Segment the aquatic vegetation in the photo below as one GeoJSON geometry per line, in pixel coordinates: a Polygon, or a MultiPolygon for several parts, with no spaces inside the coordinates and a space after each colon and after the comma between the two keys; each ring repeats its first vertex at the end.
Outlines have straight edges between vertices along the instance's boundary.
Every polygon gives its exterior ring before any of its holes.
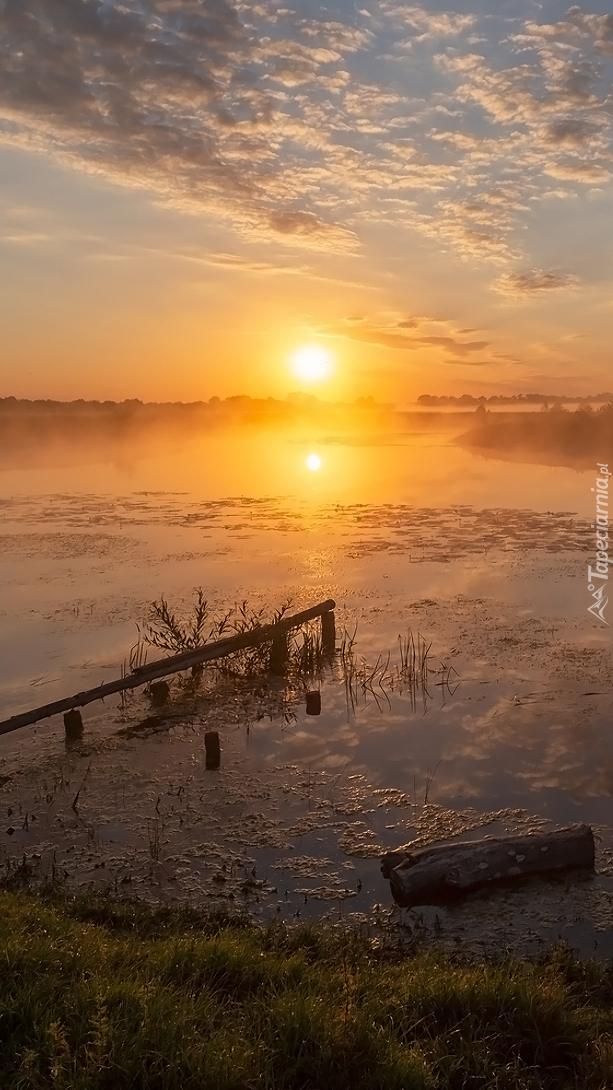
{"type": "Polygon", "coordinates": [[[441,677],[435,684],[441,688],[442,699],[445,703],[445,691],[449,696],[455,693],[458,682],[451,681],[452,675],[459,676],[453,666],[441,662],[439,671],[434,671],[431,659],[432,640],[428,643],[420,633],[415,636],[410,628],[406,633],[398,635],[399,661],[393,661],[391,650],[384,654],[379,654],[374,664],[369,664],[364,657],[358,658],[355,648],[357,624],[351,634],[346,628],[342,636],[338,656],[345,689],[348,710],[354,713],[360,705],[372,698],[381,712],[384,702],[390,707],[389,693],[395,692],[408,695],[413,713],[420,702],[425,711],[432,696],[428,688],[429,679],[433,676],[441,677]]]}
{"type": "MultiPolygon", "coordinates": [[[[213,615],[201,587],[195,589],[196,597],[191,609],[180,616],[173,612],[163,595],[151,604],[149,618],[142,629],[137,625],[138,639],[130,654],[131,669],[145,661],[144,652],[147,646],[153,646],[174,654],[197,649],[222,638],[251,632],[255,633],[267,623],[277,624],[288,612],[292,604],[290,600],[273,612],[270,621],[265,620],[266,607],[252,608],[246,600],[220,614],[213,615]]],[[[291,630],[284,637],[282,673],[286,676],[306,678],[311,677],[321,669],[325,659],[319,624],[306,622],[299,627],[291,630]]],[[[253,677],[271,670],[272,642],[267,641],[232,653],[218,660],[210,667],[218,676],[253,677]]]]}
{"type": "Polygon", "coordinates": [[[196,588],[196,600],[191,616],[182,620],[170,611],[169,605],[163,595],[151,605],[150,621],[145,625],[143,636],[144,642],[175,654],[199,648],[211,639],[218,638],[223,630],[224,624],[223,618],[213,624],[207,636],[204,629],[209,616],[209,606],[204,596],[202,588],[196,588]]]}
{"type": "MultiPolygon", "coordinates": [[[[390,694],[407,695],[414,713],[420,703],[424,713],[433,697],[428,687],[434,677],[443,702],[456,691],[458,674],[454,667],[444,662],[435,671],[432,664],[432,643],[410,629],[397,637],[397,649],[379,653],[374,663],[370,663],[356,651],[357,624],[351,633],[344,627],[339,644],[332,647],[323,635],[320,620],[306,622],[286,632],[274,641],[267,640],[231,653],[209,663],[193,667],[190,675],[180,674],[173,686],[184,700],[190,700],[192,709],[204,703],[222,705],[229,695],[228,684],[241,687],[245,726],[264,717],[292,722],[296,718],[294,709],[310,686],[322,684],[326,679],[343,681],[348,714],[352,715],[373,700],[379,711],[391,707],[390,694]]],[[[151,604],[149,617],[143,626],[137,625],[138,639],[130,651],[129,663],[132,670],[144,664],[150,645],[174,653],[192,650],[224,637],[256,631],[265,626],[266,607],[254,608],[245,601],[221,613],[212,613],[202,588],[196,588],[194,602],[181,613],[172,609],[163,595],[151,604]]],[[[272,614],[273,623],[281,621],[291,607],[290,599],[272,614]]],[[[166,703],[168,690],[166,682],[163,697],[150,686],[149,694],[154,703],[166,703]]],[[[125,712],[130,703],[130,696],[122,694],[120,709],[125,712]]]]}

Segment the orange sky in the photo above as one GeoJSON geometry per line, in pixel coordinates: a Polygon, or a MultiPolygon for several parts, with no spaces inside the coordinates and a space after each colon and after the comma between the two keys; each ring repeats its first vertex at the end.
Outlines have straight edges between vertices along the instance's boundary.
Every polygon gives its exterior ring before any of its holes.
{"type": "Polygon", "coordinates": [[[344,1],[332,9],[300,2],[295,12],[262,4],[204,0],[85,1],[77,8],[7,0],[0,8],[0,254],[1,396],[192,401],[237,393],[281,397],[301,386],[287,364],[292,351],[304,344],[325,347],[337,362],[331,379],[311,388],[322,398],[342,399],[371,394],[383,401],[408,402],[421,393],[596,393],[610,388],[612,240],[610,110],[613,29],[601,3],[569,10],[557,3],[502,3],[494,13],[483,3],[372,6],[359,11],[344,1]]]}

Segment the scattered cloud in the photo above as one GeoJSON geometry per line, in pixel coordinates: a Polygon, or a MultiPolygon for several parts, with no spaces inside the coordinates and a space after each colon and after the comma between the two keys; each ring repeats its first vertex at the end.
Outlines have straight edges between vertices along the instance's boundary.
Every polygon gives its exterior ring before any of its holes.
{"type": "MultiPolygon", "coordinates": [[[[26,8],[17,0],[4,0],[0,5],[0,141],[51,153],[68,163],[134,185],[143,185],[173,201],[230,215],[243,231],[269,232],[296,245],[347,247],[353,245],[353,235],[343,224],[327,221],[325,208],[302,207],[301,172],[310,168],[311,142],[308,122],[297,116],[279,87],[318,86],[318,79],[337,69],[343,52],[359,50],[369,37],[339,23],[327,27],[327,45],[250,33],[246,19],[226,0],[127,0],[122,5],[91,0],[49,6],[44,0],[33,0],[26,8]],[[283,144],[299,145],[304,143],[298,161],[284,155],[283,144]]],[[[326,26],[301,28],[311,36],[326,35],[326,26]]],[[[261,14],[255,6],[249,16],[261,14]]]]}
{"type": "Polygon", "coordinates": [[[375,13],[354,10],[346,19],[317,18],[261,0],[61,0],[0,0],[0,142],[53,155],[64,162],[149,191],[170,204],[227,217],[245,237],[278,241],[291,248],[355,252],[366,225],[391,224],[402,232],[421,232],[437,246],[470,261],[512,269],[532,262],[529,236],[518,228],[533,221],[538,202],[610,183],[613,157],[610,133],[613,17],[572,6],[558,22],[541,23],[518,12],[508,22],[494,13],[435,11],[423,5],[387,2],[375,13]],[[416,65],[394,50],[399,42],[419,51],[416,65]]]}
{"type": "Polygon", "coordinates": [[[484,340],[472,341],[462,341],[450,332],[446,335],[428,333],[422,328],[434,325],[448,325],[428,318],[415,317],[401,318],[392,323],[380,324],[362,318],[347,318],[343,324],[327,327],[319,332],[329,336],[342,337],[390,349],[414,351],[425,348],[439,348],[449,356],[466,361],[471,355],[488,347],[489,342],[484,340]],[[414,334],[406,334],[407,329],[416,330],[414,334]]]}
{"type": "Polygon", "coordinates": [[[382,7],[383,12],[394,20],[395,22],[422,32],[418,40],[439,37],[454,37],[473,26],[477,20],[477,16],[473,14],[458,14],[450,12],[431,12],[420,6],[386,3],[382,7]]]}
{"type": "Polygon", "coordinates": [[[533,296],[574,287],[578,284],[578,278],[570,273],[532,269],[520,272],[504,274],[493,285],[496,290],[505,296],[520,297],[533,296]]]}
{"type": "Polygon", "coordinates": [[[576,162],[558,162],[548,165],[544,172],[553,177],[563,180],[570,180],[592,185],[596,185],[611,180],[611,172],[599,163],[575,161],[576,162]]]}
{"type": "Polygon", "coordinates": [[[2,242],[11,244],[32,246],[33,245],[46,244],[55,241],[52,235],[41,233],[23,232],[8,234],[0,236],[2,242]]]}

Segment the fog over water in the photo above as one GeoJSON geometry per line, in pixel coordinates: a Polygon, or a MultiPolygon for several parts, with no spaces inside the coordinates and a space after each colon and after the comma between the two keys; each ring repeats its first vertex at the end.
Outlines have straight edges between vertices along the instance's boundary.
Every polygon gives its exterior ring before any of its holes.
{"type": "Polygon", "coordinates": [[[337,644],[353,630],[358,661],[398,660],[398,636],[410,630],[431,645],[427,687],[413,696],[399,685],[361,691],[349,702],[338,660],[309,682],[323,697],[320,717],[306,716],[304,691],[278,680],[256,690],[237,681],[216,698],[212,675],[199,694],[175,678],[167,707],[153,710],[146,692],[86,706],[82,746],[66,751],[60,715],[0,738],[0,866],[12,867],[25,853],[34,874],[43,874],[53,853],[71,882],[121,888],[152,899],[245,900],[256,914],[293,918],[354,912],[367,920],[381,912],[428,929],[436,912],[398,910],[379,871],[379,854],[417,837],[429,841],[463,832],[470,837],[588,820],[598,835],[597,877],[590,883],[537,883],[437,911],[447,941],[458,935],[484,949],[563,936],[583,950],[609,951],[605,932],[613,923],[613,748],[610,729],[613,677],[610,629],[588,613],[587,562],[592,557],[595,469],[542,464],[506,460],[455,441],[480,422],[475,412],[434,417],[373,407],[317,412],[304,405],[265,420],[251,405],[206,429],[176,408],[155,422],[142,417],[137,426],[85,428],[68,419],[44,433],[25,425],[0,442],[1,559],[4,589],[0,612],[0,719],[120,676],[153,602],[163,594],[179,615],[188,614],[200,586],[215,613],[243,602],[271,613],[290,599],[292,612],[332,596],[336,602],[337,644]],[[205,769],[202,735],[218,729],[223,756],[219,771],[205,769]],[[83,781],[77,814],[70,805],[83,781]]]}

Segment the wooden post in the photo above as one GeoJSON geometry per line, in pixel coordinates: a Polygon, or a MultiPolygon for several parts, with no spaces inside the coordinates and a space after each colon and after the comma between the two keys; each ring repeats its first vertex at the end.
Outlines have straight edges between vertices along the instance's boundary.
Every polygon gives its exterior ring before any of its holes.
{"type": "Polygon", "coordinates": [[[152,702],[154,705],[159,706],[164,705],[168,700],[170,690],[168,682],[164,681],[159,681],[157,682],[151,683],[149,691],[152,702]]]}
{"type": "Polygon", "coordinates": [[[309,715],[320,715],[321,711],[321,693],[318,691],[312,691],[306,693],[306,713],[309,715]]]}
{"type": "Polygon", "coordinates": [[[381,872],[389,879],[394,900],[404,906],[431,904],[477,888],[530,875],[544,874],[574,868],[593,869],[595,853],[592,829],[589,825],[578,824],[545,833],[492,837],[470,842],[450,842],[424,847],[407,846],[382,856],[381,872]]]}
{"type": "Polygon", "coordinates": [[[65,740],[66,746],[82,738],[83,731],[83,723],[81,714],[78,709],[73,709],[66,712],[63,717],[65,729],[65,740]]]}
{"type": "Polygon", "coordinates": [[[210,731],[205,733],[204,739],[205,743],[205,752],[206,756],[205,763],[206,768],[218,768],[220,764],[220,745],[218,732],[214,731],[210,731]]]}
{"type": "Polygon", "coordinates": [[[335,615],[333,610],[321,614],[321,626],[322,648],[324,656],[331,659],[335,655],[336,645],[335,615]]]}
{"type": "Polygon", "coordinates": [[[130,674],[119,679],[13,716],[0,722],[0,736],[20,728],[117,693],[143,686],[152,681],[206,662],[210,662],[248,647],[253,647],[273,640],[280,633],[286,633],[291,629],[323,615],[334,609],[335,601],[330,599],[290,616],[285,616],[280,621],[206,644],[195,650],[164,658],[133,669],[130,674]]]}
{"type": "Polygon", "coordinates": [[[273,675],[284,676],[287,668],[288,652],[288,639],[286,633],[281,633],[272,640],[270,656],[270,671],[273,675]]]}

